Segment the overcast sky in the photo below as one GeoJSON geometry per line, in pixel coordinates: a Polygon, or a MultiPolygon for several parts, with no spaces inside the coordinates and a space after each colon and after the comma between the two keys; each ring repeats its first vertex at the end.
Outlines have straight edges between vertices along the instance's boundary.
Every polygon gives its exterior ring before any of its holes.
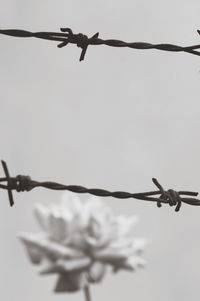
{"type": "MultiPolygon", "coordinates": [[[[1,53],[0,58],[0,157],[7,161],[11,175],[26,174],[37,180],[51,180],[63,183],[134,192],[153,190],[152,177],[157,177],[166,188],[200,191],[200,58],[186,53],[171,53],[153,50],[146,51],[96,46],[89,47],[84,62],[79,63],[80,49],[73,44],[59,50],[54,42],[32,39],[22,39],[0,36],[1,53]]],[[[122,0],[84,0],[55,1],[0,0],[0,28],[17,28],[35,31],[59,31],[59,27],[71,27],[75,33],[81,32],[90,36],[98,31],[102,38],[116,38],[131,42],[138,41],[157,43],[172,43],[185,46],[200,43],[200,37],[196,31],[200,26],[199,12],[200,2],[196,0],[186,1],[170,0],[166,1],[122,0]]],[[[196,301],[200,299],[199,281],[200,271],[200,208],[183,205],[180,213],[175,213],[173,208],[166,206],[158,210],[154,204],[147,204],[141,201],[106,198],[103,201],[108,203],[115,212],[129,215],[136,214],[140,216],[140,221],[135,230],[136,236],[144,236],[150,240],[144,256],[148,262],[147,268],[134,274],[126,272],[108,276],[101,285],[92,287],[93,301],[107,300],[168,301],[196,301]]],[[[0,192],[0,235],[1,239],[0,260],[0,299],[6,301],[65,300],[74,301],[83,300],[82,294],[58,295],[52,294],[55,277],[39,277],[36,270],[31,266],[17,237],[19,231],[33,232],[38,230],[32,211],[34,204],[40,201],[46,203],[60,200],[61,193],[36,188],[33,192],[15,194],[16,203],[13,209],[9,208],[6,193],[0,192]]]]}

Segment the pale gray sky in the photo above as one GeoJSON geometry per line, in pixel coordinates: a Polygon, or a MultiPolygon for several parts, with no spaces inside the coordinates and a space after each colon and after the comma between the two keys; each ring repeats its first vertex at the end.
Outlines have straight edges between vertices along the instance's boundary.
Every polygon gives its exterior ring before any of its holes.
{"type": "MultiPolygon", "coordinates": [[[[1,53],[0,60],[0,157],[8,162],[11,174],[28,174],[37,180],[53,180],[68,184],[77,184],[114,190],[124,190],[136,192],[154,189],[150,178],[157,177],[166,188],[195,190],[200,191],[200,143],[199,139],[200,119],[200,58],[184,53],[177,54],[151,50],[144,51],[127,49],[119,49],[103,46],[89,47],[85,61],[79,62],[80,49],[73,45],[59,50],[53,42],[30,39],[22,39],[0,36],[1,53]]],[[[156,43],[171,43],[187,45],[200,43],[200,37],[196,31],[200,26],[199,12],[200,2],[196,0],[186,1],[170,0],[166,1],[116,0],[99,1],[95,0],[45,1],[0,0],[0,28],[18,28],[36,31],[58,31],[60,27],[71,27],[76,33],[80,32],[91,35],[99,31],[102,38],[116,38],[128,41],[142,41],[156,43]]],[[[108,300],[169,301],[196,301],[200,299],[199,281],[200,271],[200,209],[184,205],[179,213],[168,207],[157,209],[155,205],[133,200],[117,200],[109,198],[102,200],[109,204],[116,213],[140,215],[140,222],[136,228],[136,235],[148,237],[149,241],[145,256],[148,262],[147,269],[132,274],[123,272],[106,278],[102,285],[92,287],[93,301],[108,300]]],[[[16,206],[11,209],[8,205],[6,193],[1,192],[0,227],[1,246],[0,253],[0,299],[5,301],[66,300],[78,301],[83,299],[82,294],[66,295],[56,295],[52,293],[55,278],[39,277],[29,262],[20,243],[16,237],[19,231],[37,231],[37,226],[32,213],[33,204],[40,201],[46,202],[60,200],[60,193],[39,189],[31,192],[16,195],[16,206]]]]}

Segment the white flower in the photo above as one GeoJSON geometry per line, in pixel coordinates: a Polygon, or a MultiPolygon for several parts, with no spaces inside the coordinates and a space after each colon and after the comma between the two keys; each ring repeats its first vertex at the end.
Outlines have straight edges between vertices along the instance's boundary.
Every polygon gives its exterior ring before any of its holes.
{"type": "Polygon", "coordinates": [[[111,266],[115,272],[121,269],[134,271],[137,268],[144,265],[144,261],[140,256],[146,242],[146,239],[139,239],[134,237],[132,231],[133,227],[137,221],[137,217],[133,216],[129,217],[119,216],[115,216],[111,210],[96,197],[91,198],[86,202],[82,202],[75,194],[69,193],[65,193],[60,204],[54,204],[49,206],[37,205],[35,209],[35,215],[40,225],[42,231],[37,234],[20,234],[20,238],[25,245],[32,263],[36,264],[45,263],[40,273],[44,275],[55,273],[59,274],[59,278],[55,290],[56,292],[71,291],[76,291],[82,288],[88,283],[101,281],[105,273],[107,266],[111,266]]]}

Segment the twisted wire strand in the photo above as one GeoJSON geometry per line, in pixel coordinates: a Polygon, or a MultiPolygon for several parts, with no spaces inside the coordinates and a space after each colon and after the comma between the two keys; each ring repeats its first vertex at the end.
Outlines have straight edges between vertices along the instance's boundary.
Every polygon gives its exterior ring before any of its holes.
{"type": "Polygon", "coordinates": [[[10,177],[7,165],[5,161],[1,161],[5,176],[4,178],[0,178],[0,188],[6,190],[7,189],[10,206],[14,206],[14,200],[12,192],[14,190],[18,192],[29,191],[37,187],[42,187],[47,189],[56,190],[67,190],[76,193],[88,193],[96,196],[105,197],[111,197],[121,199],[125,199],[132,198],[140,200],[147,201],[156,202],[158,207],[160,207],[164,204],[168,204],[171,206],[175,206],[175,211],[179,211],[181,206],[183,202],[190,205],[200,206],[200,200],[193,197],[198,196],[198,192],[184,191],[176,191],[172,189],[165,190],[156,178],[151,179],[158,189],[159,190],[139,193],[132,193],[121,191],[109,191],[104,189],[94,188],[87,188],[82,186],[74,185],[66,185],[54,182],[47,181],[43,182],[34,181],[28,176],[19,175],[15,177],[10,177]]]}
{"type": "MultiPolygon", "coordinates": [[[[53,41],[59,42],[58,47],[61,48],[68,45],[70,43],[75,44],[82,49],[79,61],[85,60],[84,59],[87,49],[89,45],[106,45],[112,47],[124,47],[141,50],[153,49],[165,51],[176,52],[184,52],[199,56],[200,56],[200,51],[195,51],[200,48],[200,44],[183,47],[181,46],[166,43],[162,44],[155,44],[144,42],[126,42],[121,40],[111,39],[106,40],[98,38],[99,33],[94,34],[90,39],[88,36],[81,33],[75,35],[70,28],[60,28],[61,32],[33,32],[24,30],[12,29],[0,29],[0,34],[16,37],[22,37],[24,38],[31,37],[53,41]]],[[[199,30],[196,31],[200,34],[199,30]]]]}

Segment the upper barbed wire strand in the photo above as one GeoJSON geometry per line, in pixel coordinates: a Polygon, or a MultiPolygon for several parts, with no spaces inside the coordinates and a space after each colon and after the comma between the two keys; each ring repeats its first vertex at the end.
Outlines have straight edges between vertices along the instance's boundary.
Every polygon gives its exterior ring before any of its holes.
{"type": "MultiPolygon", "coordinates": [[[[42,39],[46,39],[46,40],[59,42],[58,47],[61,48],[68,45],[70,43],[75,44],[82,49],[80,57],[80,61],[84,60],[87,49],[89,45],[106,45],[112,47],[124,47],[143,50],[150,49],[155,49],[163,51],[178,52],[186,52],[195,55],[200,56],[200,51],[195,51],[200,48],[200,44],[189,46],[184,47],[176,45],[166,43],[160,44],[155,44],[143,42],[126,42],[119,40],[113,39],[109,39],[105,40],[98,37],[99,33],[94,34],[90,39],[88,36],[81,33],[75,35],[70,28],[61,28],[61,32],[32,32],[24,30],[12,29],[0,29],[0,34],[16,37],[24,37],[22,38],[32,37],[42,39]]],[[[200,34],[199,30],[196,31],[200,34]]]]}
{"type": "Polygon", "coordinates": [[[19,175],[15,177],[10,177],[10,176],[6,162],[2,160],[1,162],[5,174],[5,178],[0,178],[0,188],[7,190],[10,206],[14,206],[14,201],[12,191],[14,190],[18,192],[29,191],[37,187],[41,187],[53,190],[67,190],[76,193],[88,193],[96,196],[103,197],[112,197],[122,199],[134,198],[135,199],[146,201],[156,202],[158,207],[161,207],[162,204],[168,204],[171,206],[175,206],[175,211],[179,211],[182,203],[183,202],[190,205],[200,206],[200,200],[192,197],[198,196],[198,192],[184,191],[176,191],[172,189],[164,190],[156,178],[151,179],[158,189],[159,190],[139,193],[132,193],[121,191],[116,191],[112,192],[104,189],[95,188],[87,188],[82,186],[74,185],[65,185],[54,182],[50,182],[48,181],[44,182],[40,182],[32,180],[29,176],[25,176],[19,175]],[[7,185],[4,184],[6,181],[7,185]]]}

